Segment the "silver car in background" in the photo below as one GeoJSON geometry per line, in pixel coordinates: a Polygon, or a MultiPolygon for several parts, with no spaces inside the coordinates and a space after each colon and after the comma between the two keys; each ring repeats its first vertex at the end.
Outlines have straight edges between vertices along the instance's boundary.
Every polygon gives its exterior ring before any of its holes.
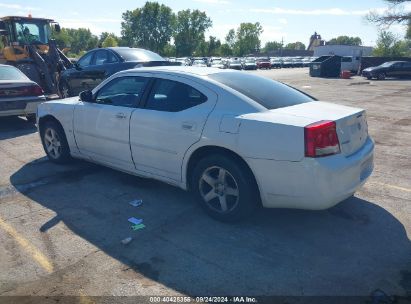
{"type": "Polygon", "coordinates": [[[0,65],[0,116],[25,116],[30,122],[35,122],[35,114],[37,110],[37,105],[45,101],[46,101],[43,90],[41,88],[38,84],[32,81],[22,72],[13,66],[7,65],[0,65]]]}

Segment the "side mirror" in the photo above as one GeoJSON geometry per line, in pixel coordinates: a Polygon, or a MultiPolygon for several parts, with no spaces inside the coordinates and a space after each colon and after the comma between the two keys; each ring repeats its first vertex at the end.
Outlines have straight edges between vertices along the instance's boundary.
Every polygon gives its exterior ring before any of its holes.
{"type": "Polygon", "coordinates": [[[85,90],[87,91],[82,91],[79,96],[81,101],[88,102],[94,102],[93,95],[91,91],[89,90],[85,90]]]}
{"type": "Polygon", "coordinates": [[[54,28],[57,33],[61,32],[61,28],[59,24],[57,22],[55,25],[54,23],[54,28]]]}
{"type": "Polygon", "coordinates": [[[82,69],[78,63],[79,62],[74,62],[73,65],[76,70],[82,70],[82,69]]]}

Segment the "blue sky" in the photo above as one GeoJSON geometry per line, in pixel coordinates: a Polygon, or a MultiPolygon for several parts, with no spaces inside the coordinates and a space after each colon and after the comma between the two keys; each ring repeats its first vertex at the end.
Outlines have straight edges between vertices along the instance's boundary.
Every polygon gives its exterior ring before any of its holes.
{"type": "MultiPolygon", "coordinates": [[[[186,9],[199,9],[206,12],[213,22],[213,27],[207,34],[223,39],[230,28],[236,28],[242,22],[260,22],[265,30],[261,38],[263,43],[274,40],[279,41],[283,38],[285,43],[300,41],[307,44],[310,35],[317,31],[324,39],[328,40],[340,35],[359,36],[365,45],[374,45],[377,38],[377,29],[375,25],[369,24],[364,20],[364,15],[371,10],[382,11],[388,7],[383,0],[353,0],[337,1],[315,0],[311,1],[301,0],[278,1],[274,0],[195,0],[185,1],[159,0],[158,2],[168,5],[175,11],[186,9]]],[[[96,34],[106,31],[120,34],[121,28],[121,14],[127,10],[131,10],[144,5],[145,1],[136,0],[132,1],[123,0],[107,1],[91,1],[72,0],[68,1],[8,0],[0,0],[0,16],[9,15],[26,15],[30,13],[34,16],[52,18],[59,22],[64,27],[86,27],[96,34]]],[[[403,36],[405,31],[403,27],[395,25],[389,29],[399,36],[403,36]]],[[[405,8],[411,12],[411,4],[405,8]]]]}

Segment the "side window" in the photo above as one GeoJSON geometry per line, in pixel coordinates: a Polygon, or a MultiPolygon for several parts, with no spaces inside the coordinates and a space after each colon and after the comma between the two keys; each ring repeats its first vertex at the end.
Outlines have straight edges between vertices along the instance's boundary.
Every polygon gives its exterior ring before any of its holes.
{"type": "Polygon", "coordinates": [[[407,62],[406,64],[405,62],[403,67],[409,69],[411,69],[411,62],[407,62]]]}
{"type": "Polygon", "coordinates": [[[91,52],[86,54],[78,61],[78,65],[82,67],[85,67],[91,65],[91,62],[93,55],[94,52],[91,52]]]}
{"type": "Polygon", "coordinates": [[[123,77],[114,79],[99,90],[96,96],[96,102],[99,103],[112,105],[116,106],[131,107],[135,107],[139,101],[143,93],[145,87],[149,79],[144,77],[130,76],[123,77]]]}
{"type": "Polygon", "coordinates": [[[169,80],[161,79],[157,79],[154,85],[146,104],[147,109],[170,112],[178,112],[198,105],[207,101],[207,97],[203,94],[197,90],[188,85],[178,82],[169,80]]]}
{"type": "Polygon", "coordinates": [[[118,62],[118,59],[113,52],[109,51],[108,52],[108,63],[114,63],[118,62]]]}
{"type": "Polygon", "coordinates": [[[95,65],[102,65],[108,63],[108,52],[104,50],[100,50],[96,52],[95,59],[95,65]]]}

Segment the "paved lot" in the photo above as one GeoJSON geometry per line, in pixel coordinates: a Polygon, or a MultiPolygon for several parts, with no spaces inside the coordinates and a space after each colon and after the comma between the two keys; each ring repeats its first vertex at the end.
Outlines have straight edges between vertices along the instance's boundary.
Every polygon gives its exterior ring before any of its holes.
{"type": "Polygon", "coordinates": [[[361,77],[350,80],[309,78],[306,69],[287,70],[259,71],[255,73],[283,81],[309,93],[319,99],[368,109],[369,131],[376,142],[375,172],[369,181],[355,196],[329,210],[319,212],[292,210],[262,210],[245,222],[232,225],[221,224],[210,219],[199,208],[188,193],[164,184],[131,176],[102,167],[78,161],[64,167],[47,162],[34,126],[19,118],[0,118],[0,295],[45,295],[49,296],[70,295],[228,295],[368,295],[378,288],[389,294],[411,295],[411,105],[411,81],[391,80],[367,83],[361,77]],[[131,216],[143,218],[147,228],[133,232],[126,220],[131,216]],[[136,209],[128,204],[129,200],[143,198],[144,204],[136,209]],[[135,240],[126,247],[119,242],[130,235],[135,240]]]}

